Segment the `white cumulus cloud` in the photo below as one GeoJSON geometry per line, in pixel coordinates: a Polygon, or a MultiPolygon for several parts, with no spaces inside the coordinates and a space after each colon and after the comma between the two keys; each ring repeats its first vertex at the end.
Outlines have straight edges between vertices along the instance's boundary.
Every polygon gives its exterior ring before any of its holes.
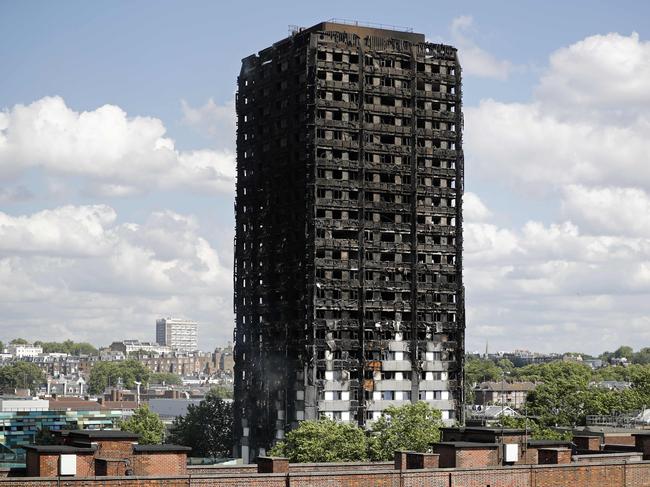
{"type": "Polygon", "coordinates": [[[647,302],[650,296],[650,237],[625,237],[614,235],[593,235],[581,232],[577,225],[569,221],[552,224],[530,221],[520,228],[508,229],[485,223],[467,223],[465,233],[465,277],[467,309],[468,345],[477,349],[487,340],[503,349],[521,348],[522,344],[539,351],[584,351],[596,353],[623,343],[645,343],[650,341],[650,328],[630,329],[627,325],[633,322],[647,322],[647,302]]]}
{"type": "Polygon", "coordinates": [[[175,315],[188,316],[201,322],[201,341],[204,348],[230,339],[232,327],[232,273],[229,259],[224,260],[203,235],[198,224],[193,217],[169,211],[152,212],[143,223],[119,223],[116,210],[106,205],[60,207],[15,217],[0,212],[0,311],[3,316],[3,338],[8,339],[17,334],[33,339],[82,339],[106,345],[107,341],[131,338],[153,340],[155,318],[163,316],[175,315]]]}
{"type": "Polygon", "coordinates": [[[634,187],[650,191],[650,140],[647,136],[650,130],[648,111],[650,76],[650,43],[641,41],[636,33],[628,37],[617,34],[593,36],[552,54],[549,68],[542,76],[534,97],[529,103],[507,103],[484,99],[478,106],[465,108],[467,165],[476,169],[483,178],[505,182],[525,192],[552,194],[570,184],[605,187],[634,187]]]}
{"type": "Polygon", "coordinates": [[[234,149],[236,136],[236,119],[235,104],[234,100],[221,105],[216,103],[211,97],[204,105],[197,107],[193,107],[185,100],[181,100],[181,106],[183,114],[183,123],[196,129],[214,141],[217,146],[234,149]]]}
{"type": "Polygon", "coordinates": [[[647,192],[637,188],[621,187],[589,187],[573,184],[564,188],[562,207],[563,213],[593,233],[601,234],[650,237],[650,196],[647,192]]]}
{"type": "Polygon", "coordinates": [[[469,16],[460,16],[453,19],[451,26],[452,40],[454,44],[458,49],[460,61],[464,74],[473,76],[503,80],[507,79],[510,75],[514,68],[513,64],[507,60],[500,60],[490,53],[478,46],[474,40],[469,35],[474,24],[473,17],[469,16]]]}
{"type": "Polygon", "coordinates": [[[463,212],[464,218],[470,221],[475,222],[488,220],[492,215],[491,211],[490,211],[479,197],[479,196],[472,192],[465,192],[463,196],[463,212]]]}
{"type": "Polygon", "coordinates": [[[571,118],[592,115],[597,111],[606,113],[608,117],[623,116],[627,119],[636,115],[645,115],[650,107],[650,91],[647,84],[650,79],[650,41],[641,41],[637,32],[627,36],[616,33],[610,33],[605,35],[595,35],[564,48],[559,49],[550,56],[550,68],[541,78],[537,91],[538,98],[553,106],[553,109],[571,118]]]}
{"type": "Polygon", "coordinates": [[[30,168],[40,168],[55,175],[76,175],[85,177],[95,191],[111,196],[127,195],[153,188],[198,190],[212,192],[231,192],[234,187],[234,154],[228,150],[181,151],[176,149],[173,140],[166,136],[166,130],[161,120],[150,117],[129,117],[119,106],[105,105],[91,111],[78,112],[68,107],[61,97],[46,97],[27,105],[16,105],[0,115],[0,178],[19,174],[30,168]]]}
{"type": "Polygon", "coordinates": [[[646,345],[650,342],[650,327],[646,306],[650,295],[650,149],[648,108],[650,77],[650,44],[636,35],[609,34],[592,36],[553,52],[530,102],[509,103],[488,99],[465,109],[465,143],[466,167],[473,170],[476,177],[511,192],[508,196],[522,213],[532,197],[547,207],[558,204],[558,213],[548,215],[546,222],[529,220],[518,227],[504,228],[486,221],[467,222],[465,238],[465,257],[468,316],[468,336],[471,344],[479,349],[486,339],[505,348],[516,348],[523,343],[536,350],[576,350],[596,353],[626,343],[646,345]]]}

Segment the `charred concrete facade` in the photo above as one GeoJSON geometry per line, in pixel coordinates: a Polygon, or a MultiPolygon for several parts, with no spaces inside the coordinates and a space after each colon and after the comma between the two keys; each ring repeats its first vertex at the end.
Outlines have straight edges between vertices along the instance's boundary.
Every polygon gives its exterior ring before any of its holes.
{"type": "Polygon", "coordinates": [[[301,420],[325,417],[362,424],[377,419],[385,407],[423,400],[442,410],[444,419],[452,423],[462,414],[462,379],[465,327],[462,270],[462,204],[463,182],[461,71],[455,47],[425,42],[423,34],[326,22],[294,32],[291,36],[244,60],[238,81],[237,180],[235,262],[235,433],[240,455],[249,460],[261,454],[301,420]]]}

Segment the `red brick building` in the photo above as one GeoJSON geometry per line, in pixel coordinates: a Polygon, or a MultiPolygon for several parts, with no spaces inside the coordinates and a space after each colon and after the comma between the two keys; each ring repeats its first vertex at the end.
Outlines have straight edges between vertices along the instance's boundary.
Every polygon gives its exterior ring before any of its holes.
{"type": "Polygon", "coordinates": [[[217,487],[234,486],[261,487],[372,487],[620,487],[650,487],[650,433],[640,432],[632,435],[635,445],[601,444],[600,440],[589,437],[576,437],[574,442],[534,441],[514,430],[456,428],[443,431],[448,440],[432,445],[433,453],[396,452],[395,462],[362,463],[290,464],[286,459],[260,457],[257,465],[207,466],[186,467],[187,448],[170,445],[137,445],[137,435],[115,431],[73,432],[61,438],[62,445],[27,447],[28,455],[27,476],[0,478],[0,487],[162,487],[217,487]],[[516,449],[519,454],[514,466],[512,454],[516,449]]]}
{"type": "Polygon", "coordinates": [[[75,478],[115,476],[119,477],[140,476],[183,475],[187,474],[187,455],[191,448],[175,445],[138,445],[139,435],[127,432],[107,430],[86,430],[63,432],[58,436],[58,445],[40,445],[26,446],[26,477],[50,478],[55,477],[75,478]]]}

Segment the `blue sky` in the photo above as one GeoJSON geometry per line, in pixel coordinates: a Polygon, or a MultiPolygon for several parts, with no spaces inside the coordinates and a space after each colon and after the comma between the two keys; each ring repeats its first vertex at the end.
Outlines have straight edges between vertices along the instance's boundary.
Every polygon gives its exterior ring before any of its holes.
{"type": "Polygon", "coordinates": [[[35,339],[72,338],[107,344],[118,338],[152,339],[157,316],[180,315],[200,320],[203,349],[225,342],[232,334],[231,276],[233,217],[233,100],[240,59],[286,36],[290,25],[308,26],[333,17],[411,27],[433,41],[457,45],[463,65],[466,130],[466,273],[469,348],[482,349],[487,339],[493,348],[510,349],[601,351],[624,343],[650,347],[649,317],[645,303],[650,292],[650,240],[647,124],[650,6],[645,2],[383,2],[285,2],[144,1],[134,2],[68,2],[2,1],[0,7],[0,238],[0,340],[22,335],[35,339]]]}

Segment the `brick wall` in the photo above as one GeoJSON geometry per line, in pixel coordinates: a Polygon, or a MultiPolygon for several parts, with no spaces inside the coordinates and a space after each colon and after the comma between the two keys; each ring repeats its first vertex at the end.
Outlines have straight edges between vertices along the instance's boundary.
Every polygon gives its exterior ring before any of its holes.
{"type": "Polygon", "coordinates": [[[153,447],[135,445],[130,441],[99,441],[99,448],[72,448],[68,445],[61,445],[34,447],[27,447],[26,473],[27,477],[57,477],[61,455],[68,454],[76,456],[76,469],[75,476],[79,477],[98,476],[143,476],[147,477],[158,476],[178,476],[187,474],[187,454],[188,448],[174,445],[152,446],[153,447]]]}
{"type": "MultiPolygon", "coordinates": [[[[183,487],[273,487],[288,487],[295,484],[289,482],[286,474],[264,474],[242,475],[230,474],[217,478],[209,476],[192,477],[189,484],[184,484],[183,487]]],[[[113,486],[105,486],[108,487],[115,487],[113,486]]]]}
{"type": "Polygon", "coordinates": [[[635,464],[628,464],[623,467],[624,469],[625,487],[650,487],[650,468],[647,463],[637,463],[635,464]]]}
{"type": "Polygon", "coordinates": [[[400,487],[400,472],[394,470],[381,472],[363,471],[339,472],[334,474],[323,472],[289,474],[289,485],[292,487],[361,487],[369,486],[376,487],[400,487]]]}
{"type": "MultiPolygon", "coordinates": [[[[394,462],[375,462],[371,463],[363,462],[347,462],[343,463],[289,463],[289,472],[323,472],[361,470],[392,470],[394,466],[394,462]]],[[[229,474],[237,474],[246,473],[253,474],[257,472],[257,464],[252,464],[240,465],[194,465],[187,466],[187,473],[193,475],[206,475],[219,476],[229,474]]]]}
{"type": "Polygon", "coordinates": [[[402,483],[403,487],[450,487],[451,477],[449,472],[437,470],[430,470],[428,471],[406,471],[402,477],[402,483]]]}
{"type": "Polygon", "coordinates": [[[604,439],[604,443],[607,445],[635,445],[635,438],[630,434],[621,435],[605,434],[604,439]]]}
{"type": "Polygon", "coordinates": [[[516,464],[523,465],[534,465],[538,464],[538,447],[528,446],[526,449],[520,452],[520,459],[516,464]]]}
{"type": "Polygon", "coordinates": [[[392,470],[394,467],[394,462],[375,462],[371,463],[351,462],[347,463],[306,463],[302,464],[298,463],[289,463],[289,472],[324,472],[339,471],[362,470],[392,470]]]}
{"type": "MultiPolygon", "coordinates": [[[[529,469],[525,467],[516,467],[514,468],[508,468],[467,470],[456,472],[452,475],[448,485],[450,487],[485,487],[489,485],[491,487],[547,487],[542,484],[535,484],[531,483],[531,473],[529,469]]],[[[567,484],[562,487],[584,487],[571,484],[567,484]]]]}
{"type": "MultiPolygon", "coordinates": [[[[609,465],[605,466],[601,465],[575,466],[567,468],[558,468],[564,466],[548,466],[544,468],[537,467],[535,471],[535,485],[542,487],[565,487],[569,486],[582,487],[610,486],[614,487],[621,486],[626,486],[625,479],[625,470],[624,466],[618,465],[609,465]]],[[[650,485],[650,484],[639,484],[642,485],[650,485]]]]}
{"type": "Polygon", "coordinates": [[[497,448],[474,448],[470,449],[456,449],[456,467],[459,468],[482,467],[495,466],[499,464],[499,456],[497,448]]]}
{"type": "Polygon", "coordinates": [[[102,440],[97,442],[98,444],[97,456],[104,458],[116,458],[114,459],[128,458],[132,455],[133,443],[132,441],[102,440]]]}
{"type": "Polygon", "coordinates": [[[511,444],[514,443],[522,444],[526,442],[528,439],[527,435],[522,434],[520,435],[503,435],[501,438],[501,443],[511,444]]]}
{"type": "Polygon", "coordinates": [[[572,453],[571,449],[558,449],[557,451],[557,455],[556,459],[558,464],[567,464],[571,463],[572,457],[572,453]]]}
{"type": "MultiPolygon", "coordinates": [[[[418,487],[514,487],[650,487],[650,461],[624,464],[606,463],[596,465],[584,464],[501,467],[472,469],[395,470],[364,470],[325,472],[303,472],[284,474],[226,474],[219,477],[201,475],[193,476],[164,476],[145,478],[114,477],[94,478],[67,478],[59,485],[67,487],[232,487],[239,486],[254,487],[418,487]]],[[[57,478],[0,478],[0,487],[57,487],[57,478]]]]}
{"type": "MultiPolygon", "coordinates": [[[[39,454],[32,451],[28,451],[27,458],[27,476],[55,477],[59,475],[59,453],[45,454],[43,453],[39,454]]],[[[76,453],[76,475],[86,477],[95,475],[94,457],[91,453],[87,454],[76,453]]]]}
{"type": "Polygon", "coordinates": [[[433,469],[439,467],[439,454],[427,453],[414,453],[412,452],[407,454],[406,460],[408,469],[433,469]]]}
{"type": "Polygon", "coordinates": [[[601,436],[588,436],[574,436],[573,440],[578,450],[587,451],[599,451],[601,447],[601,436]]]}
{"type": "Polygon", "coordinates": [[[39,475],[45,477],[55,477],[58,475],[59,455],[57,454],[41,454],[39,457],[39,475]]]}
{"type": "Polygon", "coordinates": [[[77,454],[77,464],[76,475],[80,477],[89,477],[95,475],[95,460],[93,454],[77,454]]]}
{"type": "Polygon", "coordinates": [[[185,475],[187,471],[187,464],[186,466],[187,457],[186,453],[172,452],[164,452],[146,453],[135,453],[132,458],[134,475],[139,476],[153,476],[170,475],[174,476],[181,475],[185,475]]]}
{"type": "Polygon", "coordinates": [[[571,463],[572,456],[571,449],[565,448],[540,448],[538,451],[538,464],[542,465],[549,464],[566,464],[571,463]]]}
{"type": "Polygon", "coordinates": [[[574,455],[572,458],[573,462],[584,464],[597,464],[605,462],[609,464],[615,463],[638,462],[643,459],[643,454],[640,452],[631,451],[629,452],[608,453],[584,455],[574,455]]]}
{"type": "Polygon", "coordinates": [[[261,473],[289,473],[289,462],[287,458],[275,457],[263,457],[261,456],[257,458],[258,472],[261,473]]]}
{"type": "Polygon", "coordinates": [[[230,474],[253,473],[257,472],[257,464],[245,464],[243,465],[191,465],[187,467],[188,474],[193,475],[211,475],[218,476],[230,474]]]}

